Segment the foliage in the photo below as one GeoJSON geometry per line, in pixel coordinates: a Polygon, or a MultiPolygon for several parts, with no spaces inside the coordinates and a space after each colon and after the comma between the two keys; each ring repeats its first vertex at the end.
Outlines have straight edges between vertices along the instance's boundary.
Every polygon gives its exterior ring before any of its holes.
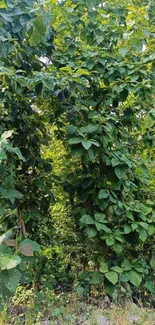
{"type": "Polygon", "coordinates": [[[2,135],[1,156],[1,190],[2,202],[0,222],[2,234],[17,226],[20,230],[19,243],[11,256],[18,258],[18,247],[21,254],[32,254],[36,246],[31,238],[42,244],[43,249],[38,258],[38,264],[33,263],[33,270],[38,283],[43,270],[58,282],[61,277],[62,282],[67,278],[75,279],[74,273],[86,269],[79,280],[79,295],[89,291],[90,285],[104,284],[106,293],[114,297],[117,289],[138,292],[139,288],[154,294],[154,243],[153,236],[155,232],[154,179],[154,132],[155,118],[154,95],[155,82],[154,3],[136,0],[125,1],[111,0],[102,4],[99,0],[32,1],[22,0],[7,0],[1,2],[0,11],[1,20],[0,55],[1,103],[0,115],[1,119],[0,130],[2,135]],[[12,135],[12,144],[8,143],[7,137],[12,135]],[[54,192],[56,204],[53,208],[54,192]],[[52,172],[52,160],[55,165],[52,172]]]}
{"type": "Polygon", "coordinates": [[[63,136],[67,133],[66,139],[68,159],[75,157],[78,163],[68,175],[65,188],[72,197],[72,209],[75,219],[90,239],[90,244],[94,242],[97,248],[94,260],[98,270],[92,276],[90,283],[104,282],[109,294],[112,295],[116,284],[121,282],[123,286],[127,282],[136,287],[145,279],[153,273],[151,258],[153,253],[152,240],[155,229],[155,212],[154,201],[151,197],[151,189],[148,169],[151,164],[151,149],[154,145],[154,67],[154,30],[149,20],[153,18],[150,10],[152,2],[147,6],[142,2],[127,3],[123,1],[118,3],[111,1],[101,6],[98,1],[86,2],[65,1],[55,7],[55,17],[59,16],[59,24],[55,21],[56,38],[53,63],[59,71],[64,73],[70,84],[67,95],[64,88],[59,95],[59,101],[62,112],[66,112],[67,126],[63,136]],[[147,258],[144,250],[147,249],[147,258]]]}
{"type": "Polygon", "coordinates": [[[1,199],[0,214],[0,230],[3,235],[0,237],[2,243],[9,235],[8,245],[14,247],[11,249],[6,245],[1,244],[0,272],[1,282],[1,297],[0,301],[1,307],[5,303],[5,299],[11,292],[15,292],[16,287],[20,279],[22,274],[19,269],[25,270],[25,278],[27,271],[27,263],[23,264],[24,257],[20,258],[21,254],[32,260],[33,251],[38,250],[39,245],[26,237],[31,236],[39,242],[45,240],[46,236],[44,232],[45,224],[48,224],[49,210],[49,206],[52,199],[50,174],[51,176],[51,163],[43,158],[41,152],[41,145],[48,142],[48,134],[46,126],[46,108],[44,108],[44,115],[41,106],[41,99],[39,108],[36,96],[37,89],[30,90],[27,81],[27,77],[40,70],[45,66],[40,60],[42,55],[51,55],[52,48],[53,30],[49,27],[50,19],[50,12],[45,11],[40,2],[32,1],[14,1],[8,0],[2,2],[0,8],[0,28],[1,32],[0,43],[0,86],[1,90],[0,101],[0,131],[1,135],[0,146],[0,174],[1,180],[0,195],[1,199]],[[9,136],[12,136],[12,143],[8,142],[9,136]]]}

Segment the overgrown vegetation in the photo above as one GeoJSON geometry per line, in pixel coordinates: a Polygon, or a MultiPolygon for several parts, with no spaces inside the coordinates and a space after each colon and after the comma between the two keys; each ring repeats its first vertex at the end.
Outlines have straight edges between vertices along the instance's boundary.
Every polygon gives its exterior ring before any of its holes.
{"type": "Polygon", "coordinates": [[[155,80],[155,27],[154,18],[155,6],[153,1],[126,0],[113,0],[103,3],[97,0],[63,1],[2,0],[0,4],[0,81],[1,90],[0,123],[1,138],[0,143],[0,199],[0,306],[1,312],[10,296],[20,284],[39,291],[46,288],[59,291],[76,289],[78,297],[106,296],[119,301],[132,297],[136,303],[140,300],[145,304],[150,303],[153,307],[155,288],[154,278],[155,266],[154,244],[155,222],[155,168],[154,164],[155,124],[155,107],[154,102],[155,80]]]}

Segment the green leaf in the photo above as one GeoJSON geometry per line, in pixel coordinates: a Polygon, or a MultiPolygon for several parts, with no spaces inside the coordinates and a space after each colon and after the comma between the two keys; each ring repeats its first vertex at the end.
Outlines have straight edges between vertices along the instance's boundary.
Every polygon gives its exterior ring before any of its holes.
{"type": "Polygon", "coordinates": [[[35,47],[40,44],[42,40],[43,42],[43,36],[39,33],[35,27],[34,25],[33,30],[33,32],[30,38],[29,37],[29,42],[31,47],[35,47]]]}
{"type": "Polygon", "coordinates": [[[145,283],[145,287],[148,289],[151,294],[153,294],[155,291],[155,287],[152,281],[149,281],[145,283]]]}
{"type": "Polygon", "coordinates": [[[21,273],[20,272],[17,268],[12,268],[14,269],[5,270],[1,271],[0,278],[1,276],[1,279],[5,285],[6,288],[13,293],[15,293],[17,286],[19,283],[21,277],[21,273]]]}
{"type": "Polygon", "coordinates": [[[79,286],[76,288],[78,297],[82,296],[83,292],[84,292],[84,288],[80,286],[79,286]]]}
{"type": "Polygon", "coordinates": [[[69,139],[69,144],[77,144],[81,142],[82,138],[77,138],[79,137],[75,138],[69,139]]]}
{"type": "Polygon", "coordinates": [[[138,273],[134,270],[130,270],[132,271],[129,271],[128,276],[129,274],[129,279],[132,284],[137,287],[139,286],[142,280],[142,275],[138,273]]]}
{"type": "Polygon", "coordinates": [[[123,282],[128,282],[129,280],[129,276],[126,274],[120,274],[120,281],[123,282]]]}
{"type": "Polygon", "coordinates": [[[101,273],[107,273],[108,271],[108,264],[107,266],[106,262],[102,262],[100,266],[100,269],[99,269],[101,273]]]}
{"type": "Polygon", "coordinates": [[[107,273],[106,272],[105,276],[114,286],[118,281],[118,276],[116,272],[112,271],[111,271],[107,273]]]}
{"type": "Polygon", "coordinates": [[[1,147],[0,149],[0,160],[7,159],[7,156],[5,152],[1,147]]]}
{"type": "Polygon", "coordinates": [[[144,242],[145,242],[147,238],[147,233],[145,229],[140,227],[139,226],[138,232],[139,230],[139,236],[143,243],[144,242]]]}
{"type": "Polygon", "coordinates": [[[3,282],[1,280],[0,283],[0,312],[1,312],[3,311],[5,306],[6,306],[6,302],[7,302],[11,295],[11,292],[5,287],[3,282]]]}
{"type": "Polygon", "coordinates": [[[95,2],[95,0],[86,0],[86,5],[89,10],[92,10],[94,6],[95,2]]]}
{"type": "Polygon", "coordinates": [[[24,239],[21,243],[19,247],[21,248],[27,244],[29,244],[32,248],[33,250],[39,252],[40,250],[40,245],[35,241],[31,241],[33,240],[26,238],[28,239],[24,239]]]}
{"type": "Polygon", "coordinates": [[[10,269],[14,268],[19,264],[21,263],[21,258],[19,256],[15,255],[9,255],[7,254],[3,256],[0,256],[0,267],[2,270],[6,269],[10,269]]]}
{"type": "Polygon", "coordinates": [[[154,234],[155,232],[155,226],[153,225],[149,225],[148,228],[148,235],[150,236],[154,234]]]}
{"type": "Polygon", "coordinates": [[[123,245],[120,244],[116,242],[115,243],[113,246],[114,251],[118,253],[119,254],[121,254],[123,250],[123,245]]]}
{"type": "Polygon", "coordinates": [[[89,238],[94,237],[97,235],[97,231],[96,228],[92,227],[90,227],[88,226],[86,230],[88,237],[91,237],[89,238]]]}
{"type": "Polygon", "coordinates": [[[93,145],[97,147],[100,147],[100,144],[96,141],[94,139],[90,139],[90,140],[92,144],[93,145]]]}
{"type": "Polygon", "coordinates": [[[126,47],[121,47],[119,50],[119,51],[123,58],[124,57],[125,57],[128,51],[128,48],[126,47]]]}
{"type": "Polygon", "coordinates": [[[98,231],[101,231],[99,230],[103,229],[104,225],[101,223],[95,222],[95,225],[98,231]]]}
{"type": "Polygon", "coordinates": [[[4,0],[1,0],[0,3],[0,8],[7,8],[7,6],[4,0]]]}
{"type": "Polygon", "coordinates": [[[138,224],[134,223],[132,223],[131,226],[133,230],[137,229],[138,228],[138,224]]]}
{"type": "Polygon", "coordinates": [[[104,223],[105,221],[106,215],[102,213],[95,213],[94,218],[95,216],[95,221],[100,223],[104,223]]]}
{"type": "Polygon", "coordinates": [[[64,71],[69,73],[72,74],[73,72],[72,68],[69,66],[64,66],[66,67],[62,67],[61,66],[60,71],[64,71]]]}
{"type": "Polygon", "coordinates": [[[95,223],[93,218],[89,215],[84,215],[80,218],[80,222],[86,224],[90,225],[88,224],[94,224],[95,223]]]}
{"type": "Polygon", "coordinates": [[[92,143],[90,140],[82,140],[82,144],[85,149],[87,150],[91,147],[92,143]]]}
{"type": "Polygon", "coordinates": [[[78,69],[76,72],[77,75],[90,75],[90,72],[88,70],[84,69],[78,69]]]}
{"type": "Polygon", "coordinates": [[[121,266],[121,267],[124,271],[128,271],[132,269],[132,267],[129,261],[125,259],[122,263],[121,266]]]}
{"type": "Polygon", "coordinates": [[[20,159],[25,162],[26,160],[22,154],[19,148],[17,147],[14,148],[13,147],[11,151],[15,153],[16,153],[16,154],[19,158],[20,159]]]}
{"type": "Polygon", "coordinates": [[[112,158],[111,162],[113,167],[114,167],[120,164],[120,160],[117,158],[112,158]]]}
{"type": "Polygon", "coordinates": [[[121,268],[118,266],[114,266],[110,269],[118,273],[122,273],[123,272],[122,268],[121,268]]]}
{"type": "Polygon", "coordinates": [[[3,194],[4,198],[9,199],[13,204],[16,198],[18,199],[21,199],[23,196],[23,194],[18,191],[14,189],[9,189],[11,190],[7,190],[3,191],[3,194]]]}
{"type": "Polygon", "coordinates": [[[123,179],[126,174],[127,168],[123,165],[119,166],[121,165],[115,167],[115,172],[116,176],[120,179],[123,179]]]}
{"type": "Polygon", "coordinates": [[[97,272],[94,272],[92,277],[89,283],[92,284],[98,284],[102,282],[103,280],[103,274],[99,273],[101,272],[95,271],[97,272]]]}
{"type": "Polygon", "coordinates": [[[14,71],[12,71],[12,70],[7,68],[3,66],[0,66],[0,75],[6,75],[10,76],[14,75],[14,71]]]}
{"type": "Polygon", "coordinates": [[[108,205],[108,201],[102,199],[99,203],[99,207],[103,212],[105,209],[108,205]]]}
{"type": "Polygon", "coordinates": [[[108,237],[107,239],[106,237],[106,242],[107,246],[113,246],[115,243],[115,239],[112,237],[108,237]]]}
{"type": "Polygon", "coordinates": [[[108,227],[106,225],[102,224],[102,228],[105,232],[105,233],[109,234],[112,233],[112,230],[108,227]]]}
{"type": "Polygon", "coordinates": [[[98,197],[99,199],[106,198],[109,196],[109,191],[102,189],[99,191],[98,197]]]}
{"type": "Polygon", "coordinates": [[[131,233],[133,230],[131,227],[132,226],[126,225],[124,228],[124,233],[127,234],[131,233]]]}

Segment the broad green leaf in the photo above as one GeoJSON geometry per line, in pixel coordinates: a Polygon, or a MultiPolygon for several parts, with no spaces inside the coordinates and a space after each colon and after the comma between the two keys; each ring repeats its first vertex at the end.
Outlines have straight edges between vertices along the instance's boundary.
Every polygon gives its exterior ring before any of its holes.
{"type": "Polygon", "coordinates": [[[108,237],[107,239],[106,237],[106,242],[107,246],[113,246],[115,243],[115,239],[112,237],[108,237]]]}
{"type": "Polygon", "coordinates": [[[20,249],[27,244],[29,244],[32,248],[33,250],[39,252],[40,250],[40,245],[35,241],[31,241],[33,240],[26,238],[28,239],[24,239],[21,243],[19,247],[20,247],[20,249]]]}
{"type": "Polygon", "coordinates": [[[3,256],[0,256],[0,267],[2,270],[6,269],[10,269],[14,268],[19,264],[21,263],[21,258],[19,256],[15,255],[7,255],[7,254],[3,256]]]}
{"type": "Polygon", "coordinates": [[[148,228],[148,223],[144,222],[139,222],[138,224],[142,227],[147,230],[148,228]]]}
{"type": "Polygon", "coordinates": [[[147,281],[145,284],[145,286],[149,291],[152,295],[155,291],[155,286],[153,282],[151,281],[147,281]]]}
{"type": "Polygon", "coordinates": [[[84,215],[80,218],[80,222],[86,224],[94,224],[95,222],[93,218],[89,215],[84,215]]]}
{"type": "Polygon", "coordinates": [[[73,138],[69,140],[69,144],[77,144],[81,142],[82,140],[82,138],[73,138]]]}
{"type": "Polygon", "coordinates": [[[9,199],[13,204],[16,198],[18,199],[21,199],[23,196],[23,194],[18,191],[14,189],[11,189],[7,191],[6,189],[3,193],[4,198],[9,199]]]}
{"type": "Polygon", "coordinates": [[[78,69],[76,72],[77,75],[90,75],[89,71],[85,69],[78,69]]]}
{"type": "Polygon", "coordinates": [[[98,197],[99,199],[106,198],[109,196],[109,191],[102,189],[99,191],[98,197]]]}
{"type": "Polygon", "coordinates": [[[106,225],[102,224],[102,229],[108,234],[112,233],[112,230],[108,227],[106,225]]]}
{"type": "Polygon", "coordinates": [[[0,77],[2,75],[6,75],[10,76],[14,75],[14,71],[13,71],[10,69],[3,66],[0,66],[0,77]]]}
{"type": "Polygon", "coordinates": [[[84,288],[80,286],[79,286],[76,288],[78,297],[82,296],[83,292],[84,292],[84,288]]]}
{"type": "Polygon", "coordinates": [[[128,271],[132,269],[132,267],[129,261],[125,259],[122,263],[121,266],[121,267],[124,271],[128,271]]]}
{"type": "Polygon", "coordinates": [[[90,140],[92,144],[93,145],[97,147],[100,147],[100,144],[96,141],[94,139],[90,139],[90,140]]]}
{"type": "Polygon", "coordinates": [[[43,37],[38,31],[35,27],[34,25],[33,30],[33,32],[30,38],[29,39],[30,46],[35,47],[40,44],[42,40],[43,42],[43,37]]]}
{"type": "Polygon", "coordinates": [[[122,56],[125,57],[128,51],[128,48],[126,47],[121,47],[119,51],[122,56]]]}
{"type": "Polygon", "coordinates": [[[112,158],[111,162],[113,167],[114,167],[120,164],[120,160],[117,158],[112,158]]]}
{"type": "Polygon", "coordinates": [[[108,201],[104,200],[106,199],[103,200],[104,199],[100,200],[99,205],[99,207],[103,212],[105,209],[108,205],[108,201]]]}
{"type": "Polygon", "coordinates": [[[7,289],[2,281],[0,281],[0,311],[1,313],[4,309],[6,305],[6,303],[10,297],[11,296],[11,292],[7,289]]]}
{"type": "Polygon", "coordinates": [[[87,150],[91,147],[92,143],[90,140],[82,140],[82,144],[85,149],[87,150]]]}
{"type": "Polygon", "coordinates": [[[89,10],[93,9],[95,2],[95,0],[86,0],[86,6],[87,6],[89,10]]]}
{"type": "Polygon", "coordinates": [[[0,149],[0,160],[7,159],[7,156],[5,152],[1,147],[0,149]]]}
{"type": "Polygon", "coordinates": [[[126,274],[120,274],[120,276],[119,277],[121,282],[128,282],[129,280],[129,276],[126,274]]]}
{"type": "Polygon", "coordinates": [[[100,223],[104,223],[105,221],[106,215],[102,213],[95,213],[94,218],[95,216],[95,221],[100,223]]]}
{"type": "Polygon", "coordinates": [[[143,243],[147,238],[147,233],[145,229],[141,227],[139,227],[138,232],[139,232],[139,236],[143,243]]]}
{"type": "Polygon", "coordinates": [[[3,0],[1,0],[0,3],[0,8],[7,8],[6,2],[3,0]]]}
{"type": "Polygon", "coordinates": [[[97,272],[94,272],[92,277],[89,283],[92,284],[98,284],[102,282],[103,280],[103,274],[99,273],[101,272],[95,271],[97,272]]]}
{"type": "Polygon", "coordinates": [[[127,234],[131,233],[133,230],[131,226],[127,225],[125,226],[124,227],[124,233],[127,234]]]}
{"type": "Polygon", "coordinates": [[[122,273],[123,272],[122,268],[121,268],[118,266],[114,266],[110,269],[118,273],[122,273]]]}
{"type": "Polygon", "coordinates": [[[117,242],[115,242],[115,244],[113,246],[113,250],[119,254],[121,254],[123,250],[123,245],[117,242]]]}
{"type": "Polygon", "coordinates": [[[150,236],[154,234],[155,232],[155,226],[153,225],[149,225],[148,228],[148,235],[150,236]]]}
{"type": "Polygon", "coordinates": [[[91,134],[92,133],[98,133],[101,129],[101,128],[100,124],[88,124],[85,128],[85,130],[86,132],[91,134]]]}
{"type": "Polygon", "coordinates": [[[134,223],[132,223],[131,226],[133,230],[137,229],[138,228],[138,224],[134,223]]]}
{"type": "Polygon", "coordinates": [[[104,224],[96,222],[95,221],[95,225],[98,231],[100,231],[102,228],[103,230],[104,224]]]}
{"type": "Polygon", "coordinates": [[[115,167],[115,172],[116,176],[120,179],[123,179],[126,173],[127,169],[125,166],[121,165],[115,167]]]}
{"type": "Polygon", "coordinates": [[[112,271],[111,271],[107,273],[106,272],[105,276],[114,286],[118,281],[118,276],[116,272],[112,271]]]}
{"type": "Polygon", "coordinates": [[[2,280],[5,285],[5,286],[10,292],[15,293],[17,286],[19,283],[21,277],[21,273],[20,272],[17,268],[12,268],[14,269],[5,270],[1,271],[1,275],[0,276],[2,280]]]}
{"type": "Polygon", "coordinates": [[[66,67],[62,67],[61,66],[60,71],[64,71],[69,73],[72,74],[73,72],[72,68],[69,66],[64,66],[66,67]]]}
{"type": "Polygon", "coordinates": [[[19,148],[18,147],[12,148],[11,152],[12,150],[15,154],[16,152],[16,154],[21,160],[25,162],[26,160],[23,156],[19,148]]]}
{"type": "Polygon", "coordinates": [[[142,280],[142,274],[140,274],[134,270],[130,270],[132,271],[129,271],[128,276],[129,274],[129,279],[132,284],[137,287],[139,286],[142,280]]]}
{"type": "Polygon", "coordinates": [[[97,235],[97,231],[96,228],[88,226],[86,230],[88,237],[95,237],[97,235]]]}
{"type": "Polygon", "coordinates": [[[102,262],[100,266],[100,269],[99,269],[101,273],[107,273],[108,271],[108,264],[107,266],[106,262],[102,262]]]}

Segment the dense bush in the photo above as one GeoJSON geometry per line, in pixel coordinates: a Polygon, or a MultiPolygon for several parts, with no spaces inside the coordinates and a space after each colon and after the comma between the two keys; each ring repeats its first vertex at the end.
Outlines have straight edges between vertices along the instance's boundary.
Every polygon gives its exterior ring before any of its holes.
{"type": "MultiPolygon", "coordinates": [[[[1,209],[0,230],[2,234],[13,228],[9,236],[18,243],[9,248],[10,242],[3,244],[8,252],[2,250],[0,262],[1,276],[6,267],[3,262],[4,255],[14,254],[19,263],[20,254],[27,255],[23,270],[28,270],[28,260],[32,261],[31,271],[34,275],[35,284],[45,282],[51,272],[50,280],[52,284],[77,280],[79,273],[85,271],[79,279],[78,293],[88,293],[90,285],[102,283],[109,295],[114,296],[117,290],[138,292],[138,290],[154,293],[154,244],[155,222],[154,189],[154,136],[155,114],[154,99],[155,73],[154,52],[155,48],[154,37],[154,1],[109,1],[102,4],[98,0],[62,1],[53,1],[49,2],[24,0],[24,8],[23,1],[6,0],[0,3],[1,28],[0,47],[1,109],[0,113],[1,121],[0,127],[2,138],[0,154],[1,168],[1,184],[0,193],[2,205],[1,209]],[[42,245],[42,250],[35,259],[32,255],[38,246],[32,239],[42,245]],[[11,144],[3,141],[7,134],[12,135],[11,144]],[[19,249],[21,245],[29,245],[24,248],[19,249]]],[[[20,276],[14,282],[14,291],[19,280],[20,276]]],[[[8,237],[2,235],[1,240],[6,242],[8,237]]],[[[11,270],[18,265],[12,264],[11,270]]],[[[1,292],[1,296],[7,296],[1,292]]]]}

